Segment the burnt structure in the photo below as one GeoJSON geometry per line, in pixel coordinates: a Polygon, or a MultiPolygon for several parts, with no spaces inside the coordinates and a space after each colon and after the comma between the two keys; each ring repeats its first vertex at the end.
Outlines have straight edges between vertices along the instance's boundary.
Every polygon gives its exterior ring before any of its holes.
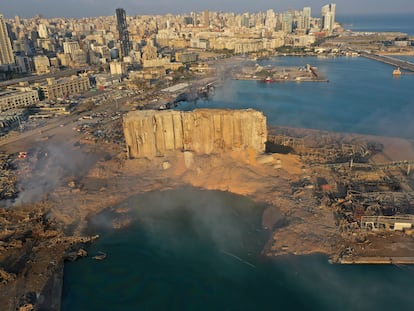
{"type": "Polygon", "coordinates": [[[321,204],[327,206],[332,210],[334,218],[340,232],[358,234],[364,234],[368,231],[407,231],[410,235],[414,226],[414,205],[413,178],[411,171],[414,161],[403,161],[379,163],[372,161],[372,156],[383,151],[382,143],[366,140],[360,137],[342,137],[338,134],[319,133],[302,135],[291,130],[279,128],[274,130],[268,137],[268,143],[273,149],[296,153],[305,163],[309,164],[313,172],[318,176],[316,181],[304,180],[299,184],[304,187],[314,182],[314,188],[315,196],[321,204]]]}

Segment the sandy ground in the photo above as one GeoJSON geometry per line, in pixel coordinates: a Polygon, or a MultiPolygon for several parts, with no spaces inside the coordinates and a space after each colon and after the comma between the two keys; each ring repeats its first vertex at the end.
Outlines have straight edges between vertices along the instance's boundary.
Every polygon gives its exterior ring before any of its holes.
{"type": "MultiPolygon", "coordinates": [[[[249,150],[210,155],[197,155],[190,152],[182,153],[174,153],[151,160],[143,159],[127,160],[121,147],[112,144],[75,146],[74,143],[80,139],[69,124],[58,128],[52,133],[43,133],[48,139],[39,141],[37,136],[3,146],[2,149],[11,152],[16,152],[36,145],[55,150],[58,161],[56,166],[65,169],[52,172],[61,172],[56,176],[59,181],[43,193],[38,204],[43,205],[42,201],[53,211],[53,218],[65,228],[66,234],[79,236],[86,227],[89,219],[104,209],[114,207],[131,196],[149,191],[172,189],[186,184],[205,189],[227,191],[249,197],[267,206],[262,219],[263,227],[271,232],[271,236],[264,253],[270,255],[323,253],[336,256],[346,245],[334,222],[331,210],[316,200],[313,188],[293,188],[292,185],[308,177],[313,183],[324,171],[318,171],[303,163],[299,157],[293,154],[271,154],[258,156],[249,150]]],[[[384,146],[384,152],[375,156],[373,160],[378,163],[389,161],[414,160],[414,146],[412,141],[396,138],[371,137],[369,139],[381,142],[384,146]]],[[[128,225],[128,221],[113,220],[112,225],[116,227],[128,225]]],[[[41,266],[48,266],[47,257],[41,266]]],[[[371,244],[375,250],[376,238],[371,244]]],[[[39,256],[43,256],[45,252],[39,252],[39,256]]],[[[36,252],[31,257],[36,258],[36,252]]],[[[384,239],[377,239],[382,243],[384,239]]]]}

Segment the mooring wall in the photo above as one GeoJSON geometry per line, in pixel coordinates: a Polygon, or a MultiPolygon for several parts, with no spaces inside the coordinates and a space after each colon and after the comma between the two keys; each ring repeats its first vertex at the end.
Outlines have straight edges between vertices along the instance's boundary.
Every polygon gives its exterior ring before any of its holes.
{"type": "Polygon", "coordinates": [[[162,156],[171,151],[192,151],[199,154],[219,153],[224,151],[250,149],[260,153],[264,152],[267,136],[266,117],[261,112],[250,109],[240,110],[218,109],[198,109],[193,111],[180,111],[168,110],[164,111],[146,110],[129,112],[124,118],[123,123],[128,155],[131,158],[153,158],[157,156],[162,156]]]}

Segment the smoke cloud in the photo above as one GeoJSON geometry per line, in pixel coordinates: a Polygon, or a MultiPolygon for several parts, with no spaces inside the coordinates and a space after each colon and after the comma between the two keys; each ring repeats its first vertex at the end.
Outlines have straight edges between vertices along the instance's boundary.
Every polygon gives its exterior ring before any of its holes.
{"type": "Polygon", "coordinates": [[[27,158],[18,163],[18,167],[21,173],[20,182],[18,186],[20,190],[18,197],[14,202],[14,205],[33,203],[42,199],[53,191],[56,187],[80,178],[80,174],[84,173],[96,160],[96,155],[90,153],[86,154],[79,150],[75,150],[72,145],[63,143],[53,143],[49,144],[41,144],[29,150],[27,158]]]}
{"type": "MultiPolygon", "coordinates": [[[[224,192],[199,190],[191,187],[182,187],[174,190],[153,192],[132,197],[113,209],[128,207],[131,219],[149,236],[149,242],[157,243],[157,248],[176,249],[190,249],[196,243],[208,244],[217,251],[234,255],[251,253],[256,254],[260,253],[265,242],[266,234],[261,228],[261,216],[264,208],[262,204],[255,203],[246,198],[224,192]],[[154,240],[154,236],[165,237],[154,240]]],[[[113,219],[114,215],[109,215],[104,212],[92,219],[91,223],[99,229],[106,230],[113,219]]]]}

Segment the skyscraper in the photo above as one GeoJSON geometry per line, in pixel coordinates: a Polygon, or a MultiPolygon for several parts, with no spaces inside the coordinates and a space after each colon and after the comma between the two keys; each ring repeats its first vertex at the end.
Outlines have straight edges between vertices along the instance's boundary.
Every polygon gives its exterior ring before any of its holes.
{"type": "Polygon", "coordinates": [[[74,41],[69,41],[71,42],[63,42],[63,47],[65,55],[66,54],[71,54],[75,51],[80,49],[80,46],[78,42],[74,41]]]}
{"type": "Polygon", "coordinates": [[[321,11],[322,19],[322,29],[331,32],[333,31],[335,23],[336,4],[332,3],[323,6],[321,11]]]}
{"type": "Polygon", "coordinates": [[[38,31],[39,37],[45,39],[49,38],[49,35],[47,26],[44,24],[39,24],[38,27],[38,31]]]}
{"type": "Polygon", "coordinates": [[[303,10],[303,28],[306,30],[310,29],[311,10],[311,8],[309,7],[304,7],[303,10]]]}
{"type": "Polygon", "coordinates": [[[285,33],[292,33],[293,29],[293,17],[292,13],[288,12],[284,12],[283,14],[282,29],[285,33]]]}
{"type": "Polygon", "coordinates": [[[203,11],[203,22],[204,26],[207,26],[207,28],[210,24],[209,16],[209,12],[210,11],[207,10],[203,11]]]}
{"type": "Polygon", "coordinates": [[[244,27],[248,28],[250,25],[249,13],[245,13],[242,15],[241,22],[241,26],[244,27]]]}
{"type": "Polygon", "coordinates": [[[121,8],[117,8],[116,11],[117,25],[117,29],[119,34],[119,38],[121,50],[121,56],[123,57],[128,56],[131,49],[131,42],[130,42],[128,29],[126,21],[126,14],[125,10],[121,8]]]}
{"type": "Polygon", "coordinates": [[[5,20],[2,14],[0,14],[0,65],[7,65],[14,64],[14,57],[10,39],[9,37],[5,20]]]}
{"type": "Polygon", "coordinates": [[[270,9],[266,11],[265,26],[268,28],[275,28],[276,26],[276,16],[274,11],[272,10],[274,9],[270,9]]]}

